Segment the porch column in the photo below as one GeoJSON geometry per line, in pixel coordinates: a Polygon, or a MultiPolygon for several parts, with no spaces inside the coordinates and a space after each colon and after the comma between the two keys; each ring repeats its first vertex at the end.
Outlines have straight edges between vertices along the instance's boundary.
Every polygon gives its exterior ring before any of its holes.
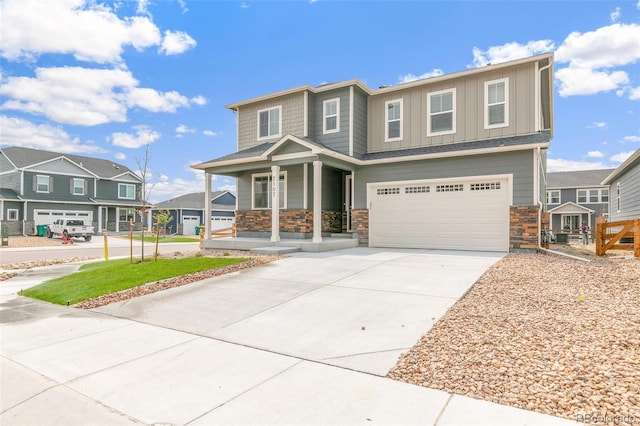
{"type": "Polygon", "coordinates": [[[115,228],[115,232],[118,233],[120,232],[119,227],[120,209],[119,207],[116,207],[115,223],[116,227],[115,228]]]}
{"type": "MultiPolygon", "coordinates": [[[[203,222],[205,231],[205,239],[210,240],[211,238],[211,213],[212,208],[211,197],[212,193],[211,189],[212,183],[212,175],[205,172],[205,205],[203,222]]],[[[184,234],[184,228],[183,231],[184,234]]]]}
{"type": "Polygon", "coordinates": [[[318,243],[322,242],[321,226],[322,226],[322,161],[314,161],[313,164],[314,170],[313,193],[313,236],[312,240],[314,243],[318,243]]]}
{"type": "Polygon", "coordinates": [[[104,229],[102,225],[103,221],[103,216],[102,214],[103,210],[102,206],[98,206],[98,228],[96,231],[96,233],[100,232],[104,229]]]}
{"type": "Polygon", "coordinates": [[[280,205],[279,196],[279,182],[280,166],[276,165],[271,166],[272,176],[272,180],[271,178],[272,186],[271,185],[272,198],[271,202],[272,220],[271,241],[274,242],[280,241],[279,228],[279,203],[280,205]]]}

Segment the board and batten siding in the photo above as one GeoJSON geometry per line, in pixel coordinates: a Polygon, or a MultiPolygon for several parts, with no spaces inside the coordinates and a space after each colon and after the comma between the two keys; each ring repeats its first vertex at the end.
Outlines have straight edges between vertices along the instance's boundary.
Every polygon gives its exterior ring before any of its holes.
{"type": "Polygon", "coordinates": [[[304,92],[300,92],[257,103],[239,107],[238,118],[238,152],[270,141],[275,142],[281,138],[279,137],[258,140],[258,120],[257,115],[259,110],[280,106],[282,107],[282,113],[280,127],[280,132],[282,136],[288,133],[301,137],[304,133],[304,92]]]}
{"type": "Polygon", "coordinates": [[[356,87],[354,90],[354,108],[353,121],[354,119],[353,128],[353,156],[360,159],[367,152],[367,115],[368,95],[361,89],[356,87]]]}
{"type": "Polygon", "coordinates": [[[512,175],[513,195],[513,206],[526,205],[533,205],[534,200],[533,175],[533,150],[524,150],[511,152],[413,161],[399,162],[366,166],[357,169],[355,175],[355,209],[367,209],[367,183],[378,182],[389,182],[413,180],[442,179],[477,176],[504,175],[512,175]]]}
{"type": "Polygon", "coordinates": [[[617,221],[637,219],[640,218],[640,159],[638,159],[628,172],[611,182],[610,189],[610,204],[609,217],[610,221],[617,221]],[[617,208],[617,184],[620,183],[621,195],[621,207],[619,212],[617,208]]]}
{"type": "Polygon", "coordinates": [[[338,90],[324,92],[310,96],[310,104],[313,104],[310,110],[309,120],[311,124],[309,136],[315,141],[341,153],[348,155],[349,151],[349,87],[338,90]],[[324,116],[323,101],[336,98],[339,98],[339,132],[323,134],[323,126],[324,116]]]}
{"type": "Polygon", "coordinates": [[[427,78],[424,85],[379,94],[370,97],[368,114],[369,152],[376,152],[464,142],[469,141],[505,137],[533,133],[535,129],[535,80],[536,76],[535,63],[530,63],[491,72],[489,65],[486,72],[460,78],[429,83],[427,78]],[[455,112],[456,120],[455,133],[435,136],[427,136],[428,108],[428,94],[456,88],[455,112]],[[501,128],[484,129],[484,98],[484,82],[508,78],[508,96],[509,125],[501,128]],[[397,99],[403,99],[403,140],[385,143],[385,102],[397,99]]]}

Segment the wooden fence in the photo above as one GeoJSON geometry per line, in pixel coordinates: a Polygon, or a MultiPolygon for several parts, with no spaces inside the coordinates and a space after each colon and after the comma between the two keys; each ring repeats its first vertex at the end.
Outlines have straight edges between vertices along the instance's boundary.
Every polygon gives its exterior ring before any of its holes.
{"type": "Polygon", "coordinates": [[[625,221],[606,222],[603,216],[596,218],[596,255],[603,256],[607,250],[616,249],[633,250],[635,257],[640,257],[640,219],[629,220],[625,221]],[[622,238],[633,238],[633,243],[621,243],[622,238]]]}

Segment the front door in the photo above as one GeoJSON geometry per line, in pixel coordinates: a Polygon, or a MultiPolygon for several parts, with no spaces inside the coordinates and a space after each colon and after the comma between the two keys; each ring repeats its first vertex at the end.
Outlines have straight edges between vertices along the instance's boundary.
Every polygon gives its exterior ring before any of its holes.
{"type": "Polygon", "coordinates": [[[563,230],[574,230],[579,228],[580,222],[580,215],[563,215],[562,220],[563,230]]]}

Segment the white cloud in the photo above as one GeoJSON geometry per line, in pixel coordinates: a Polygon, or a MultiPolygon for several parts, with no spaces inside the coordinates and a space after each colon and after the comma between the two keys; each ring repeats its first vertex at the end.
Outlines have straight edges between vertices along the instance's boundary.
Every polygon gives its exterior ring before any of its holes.
{"type": "Polygon", "coordinates": [[[190,128],[188,126],[181,124],[175,129],[176,133],[182,134],[189,133],[195,133],[196,131],[196,129],[190,128]]]}
{"type": "Polygon", "coordinates": [[[195,104],[199,106],[203,106],[207,104],[207,99],[200,95],[192,98],[191,99],[191,103],[195,104]]]}
{"type": "Polygon", "coordinates": [[[196,46],[196,41],[190,36],[187,33],[179,31],[171,31],[167,30],[163,39],[161,48],[158,50],[167,55],[173,55],[180,54],[196,46]]]}
{"type": "Polygon", "coordinates": [[[179,108],[189,106],[189,99],[175,91],[162,93],[153,89],[137,87],[139,83],[128,70],[116,69],[93,69],[78,67],[62,67],[58,68],[36,68],[35,77],[8,77],[0,87],[0,95],[9,99],[0,105],[1,110],[14,110],[32,114],[42,115],[59,123],[88,126],[103,124],[111,122],[126,122],[128,107],[138,107],[154,112],[174,112],[179,108]]]}
{"type": "Polygon", "coordinates": [[[539,54],[553,51],[555,46],[552,40],[538,40],[536,41],[530,41],[524,45],[516,42],[512,42],[499,46],[494,46],[484,51],[476,47],[473,48],[473,67],[482,67],[491,64],[495,64],[523,58],[539,54]]]}
{"type": "Polygon", "coordinates": [[[616,7],[614,11],[610,13],[610,18],[612,22],[616,23],[621,15],[621,9],[620,7],[616,7]]]}
{"type": "Polygon", "coordinates": [[[399,81],[400,83],[404,83],[418,80],[432,77],[437,76],[443,75],[443,70],[441,69],[434,69],[433,71],[422,74],[418,76],[415,75],[410,73],[404,75],[399,77],[399,81]]]}
{"type": "Polygon", "coordinates": [[[607,123],[605,122],[593,122],[593,123],[587,126],[587,128],[605,128],[607,127],[607,123]]]}
{"type": "Polygon", "coordinates": [[[148,8],[149,4],[149,0],[137,0],[136,13],[142,15],[148,15],[149,13],[148,8]]]}
{"type": "Polygon", "coordinates": [[[118,152],[115,154],[115,158],[119,160],[125,160],[127,157],[124,153],[118,152]]]}
{"type": "Polygon", "coordinates": [[[622,70],[610,70],[614,68],[632,64],[640,59],[640,24],[613,24],[593,31],[582,33],[576,32],[570,33],[556,52],[555,56],[557,63],[569,63],[569,66],[558,70],[555,75],[560,84],[559,91],[560,96],[586,95],[620,89],[629,82],[628,73],[622,70]]]}
{"type": "Polygon", "coordinates": [[[609,158],[611,162],[621,163],[628,159],[633,153],[634,155],[634,151],[629,151],[627,152],[622,152],[614,155],[609,158]]]}
{"type": "Polygon", "coordinates": [[[216,132],[211,130],[205,130],[201,133],[206,136],[213,137],[219,136],[223,133],[219,132],[216,132]]]}
{"type": "Polygon", "coordinates": [[[640,100],[640,86],[639,86],[629,90],[629,99],[632,100],[640,100]]]}
{"type": "Polygon", "coordinates": [[[595,150],[597,151],[590,151],[587,153],[587,157],[592,158],[603,158],[604,156],[604,155],[601,151],[595,150]]]}
{"type": "Polygon", "coordinates": [[[571,160],[559,159],[547,159],[547,172],[571,171],[586,170],[602,169],[612,167],[600,162],[576,161],[571,160]]]}
{"type": "Polygon", "coordinates": [[[624,137],[623,138],[623,142],[640,142],[640,136],[626,136],[624,137]]]}
{"type": "Polygon", "coordinates": [[[134,126],[135,134],[120,132],[113,133],[110,139],[113,145],[125,148],[135,149],[144,146],[148,143],[152,143],[159,139],[161,135],[147,126],[134,126]]]}
{"type": "Polygon", "coordinates": [[[120,18],[107,6],[93,1],[77,0],[5,0],[0,3],[0,15],[2,19],[0,30],[1,47],[0,55],[8,60],[30,59],[38,55],[48,53],[73,55],[77,60],[101,63],[121,63],[121,55],[125,46],[129,45],[138,50],[159,44],[161,40],[160,32],[156,25],[147,17],[139,16],[120,18]]]}
{"type": "Polygon", "coordinates": [[[9,145],[67,153],[88,154],[94,154],[105,153],[106,151],[98,146],[87,143],[82,144],[78,137],[73,137],[63,130],[62,128],[44,124],[38,125],[30,121],[19,118],[11,117],[0,115],[0,145],[9,145]]]}

